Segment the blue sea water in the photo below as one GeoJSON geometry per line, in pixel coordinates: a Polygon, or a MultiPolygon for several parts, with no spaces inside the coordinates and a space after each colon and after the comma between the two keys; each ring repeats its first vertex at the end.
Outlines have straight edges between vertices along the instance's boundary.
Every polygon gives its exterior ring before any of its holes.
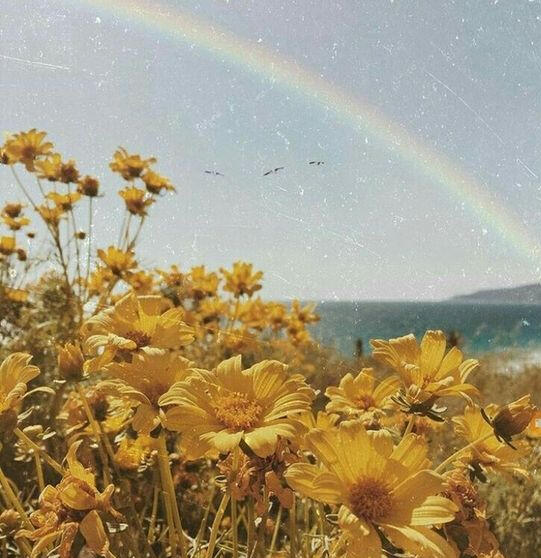
{"type": "Polygon", "coordinates": [[[419,337],[428,329],[441,329],[447,332],[454,331],[459,332],[462,338],[464,350],[471,354],[481,354],[488,351],[499,351],[509,349],[529,349],[541,347],[541,305],[513,304],[483,304],[467,302],[387,302],[357,301],[347,302],[325,301],[317,304],[317,311],[322,321],[310,327],[314,337],[324,344],[336,347],[342,353],[349,356],[354,354],[356,339],[362,339],[365,353],[370,351],[369,340],[376,338],[386,339],[403,335],[412,332],[419,337]]]}

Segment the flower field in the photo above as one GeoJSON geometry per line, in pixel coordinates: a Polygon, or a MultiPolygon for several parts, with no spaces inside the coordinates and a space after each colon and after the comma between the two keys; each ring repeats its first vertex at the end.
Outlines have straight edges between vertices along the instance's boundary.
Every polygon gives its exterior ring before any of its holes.
{"type": "Polygon", "coordinates": [[[11,174],[10,201],[2,209],[3,232],[0,237],[0,293],[2,349],[0,371],[0,556],[4,557],[207,558],[220,557],[413,558],[533,558],[540,516],[531,505],[540,507],[538,414],[527,388],[515,396],[491,384],[491,372],[450,344],[442,331],[427,331],[421,340],[412,335],[371,341],[371,357],[348,362],[312,340],[309,325],[319,320],[314,305],[274,303],[259,297],[264,273],[241,261],[215,271],[202,266],[148,269],[138,263],[137,244],[155,205],[176,192],[172,182],[155,171],[156,160],[117,149],[109,166],[122,186],[118,192],[125,216],[109,246],[97,246],[93,234],[93,216],[105,195],[97,178],[81,174],[75,162],[58,155],[45,133],[34,129],[9,136],[0,150],[0,161],[11,174]]]}

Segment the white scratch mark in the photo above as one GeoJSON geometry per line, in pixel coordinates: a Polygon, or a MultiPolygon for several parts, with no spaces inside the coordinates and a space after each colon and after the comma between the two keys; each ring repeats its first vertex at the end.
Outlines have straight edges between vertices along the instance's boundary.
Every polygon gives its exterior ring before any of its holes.
{"type": "Polygon", "coordinates": [[[56,69],[70,71],[71,69],[70,67],[52,64],[24,59],[6,55],[0,53],[0,57],[7,60],[11,60],[24,63],[26,64],[35,65],[52,69],[56,69]]]}

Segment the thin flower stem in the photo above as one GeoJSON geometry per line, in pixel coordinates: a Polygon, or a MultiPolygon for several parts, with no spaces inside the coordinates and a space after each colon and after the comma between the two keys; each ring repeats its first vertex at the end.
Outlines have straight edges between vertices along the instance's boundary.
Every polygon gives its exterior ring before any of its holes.
{"type": "Polygon", "coordinates": [[[19,439],[26,445],[33,450],[38,455],[48,464],[56,471],[61,475],[65,474],[64,473],[64,468],[54,459],[45,451],[40,447],[23,432],[19,428],[15,428],[14,432],[19,439]]]}
{"type": "Polygon", "coordinates": [[[0,483],[7,499],[8,499],[10,503],[20,515],[27,528],[33,531],[34,528],[27,515],[20,501],[13,490],[11,486],[10,482],[4,473],[0,465],[0,483]]]}
{"type": "Polygon", "coordinates": [[[296,516],[296,500],[294,495],[293,498],[293,502],[291,507],[289,511],[289,526],[290,534],[289,532],[290,540],[290,558],[296,558],[297,555],[296,550],[296,537],[297,533],[296,516]]]}
{"type": "Polygon", "coordinates": [[[408,421],[403,437],[405,437],[412,432],[415,422],[415,415],[411,414],[408,421]]]}
{"type": "MultiPolygon", "coordinates": [[[[255,539],[255,534],[254,530],[255,526],[254,521],[254,503],[252,498],[248,497],[246,505],[247,513],[247,556],[251,556],[253,550],[255,539]]],[[[265,528],[265,526],[262,527],[265,528]]]]}
{"type": "Polygon", "coordinates": [[[96,439],[98,446],[98,450],[103,467],[104,480],[106,485],[112,484],[112,480],[109,466],[109,462],[107,454],[103,444],[99,426],[94,417],[92,410],[80,385],[76,384],[76,389],[83,404],[84,410],[92,430],[93,434],[96,439]]]}
{"type": "Polygon", "coordinates": [[[85,299],[88,291],[88,284],[90,272],[91,251],[92,237],[92,232],[93,210],[93,199],[92,195],[89,199],[88,227],[88,243],[86,268],[85,287],[85,299]]]}
{"type": "Polygon", "coordinates": [[[44,491],[45,485],[43,471],[40,456],[37,452],[34,452],[33,455],[34,460],[36,469],[36,472],[40,493],[44,491]]]}
{"type": "Polygon", "coordinates": [[[211,532],[207,549],[206,558],[213,558],[215,548],[219,529],[230,498],[229,493],[225,492],[223,495],[211,528],[211,532]]]}
{"type": "Polygon", "coordinates": [[[278,535],[281,525],[281,519],[283,511],[282,505],[280,505],[278,510],[273,532],[270,545],[269,553],[272,557],[276,544],[278,535]]]}
{"type": "Polygon", "coordinates": [[[193,556],[197,556],[198,551],[207,526],[209,516],[216,489],[216,487],[213,483],[211,490],[209,498],[209,503],[205,510],[204,515],[197,534],[193,554],[193,556]]]}
{"type": "Polygon", "coordinates": [[[169,463],[169,457],[166,445],[165,431],[161,430],[158,440],[158,458],[160,465],[162,487],[167,494],[170,504],[174,523],[173,527],[178,539],[182,558],[187,558],[186,540],[184,534],[179,510],[169,463]]]}
{"type": "Polygon", "coordinates": [[[154,480],[154,490],[151,515],[149,527],[147,535],[147,540],[149,544],[153,544],[154,540],[154,533],[157,515],[158,504],[159,500],[159,490],[156,477],[154,480]]]}
{"type": "Polygon", "coordinates": [[[493,432],[490,432],[459,450],[455,452],[445,460],[441,464],[436,467],[435,472],[439,473],[444,470],[447,465],[452,462],[457,458],[463,453],[468,450],[474,448],[476,445],[481,443],[489,438],[494,435],[493,432]]]}

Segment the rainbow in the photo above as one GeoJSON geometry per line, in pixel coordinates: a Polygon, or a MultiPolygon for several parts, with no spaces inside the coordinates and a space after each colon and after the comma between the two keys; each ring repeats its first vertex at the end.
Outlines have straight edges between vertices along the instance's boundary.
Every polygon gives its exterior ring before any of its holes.
{"type": "Polygon", "coordinates": [[[540,241],[532,235],[517,216],[513,214],[495,194],[462,171],[444,156],[436,152],[402,126],[388,118],[378,109],[359,97],[341,89],[293,61],[281,57],[259,44],[248,41],[214,24],[203,21],[180,9],[162,5],[156,0],[80,0],[80,3],[96,10],[134,22],[190,46],[194,45],[212,55],[247,72],[254,74],[332,112],[346,124],[386,146],[420,175],[427,178],[463,204],[485,224],[494,229],[506,244],[535,266],[536,271],[541,270],[540,241]]]}

